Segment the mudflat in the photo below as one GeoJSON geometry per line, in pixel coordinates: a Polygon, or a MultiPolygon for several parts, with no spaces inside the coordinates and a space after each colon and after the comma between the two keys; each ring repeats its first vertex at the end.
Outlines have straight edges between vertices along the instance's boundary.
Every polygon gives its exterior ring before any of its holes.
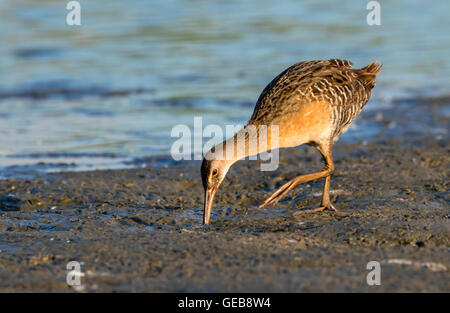
{"type": "Polygon", "coordinates": [[[259,291],[263,292],[380,291],[450,292],[449,147],[448,136],[450,97],[413,99],[397,103],[391,107],[363,112],[353,132],[364,131],[364,125],[377,126],[378,132],[361,135],[358,140],[343,140],[335,144],[334,155],[336,170],[331,181],[331,198],[339,212],[328,211],[296,215],[291,213],[317,207],[320,203],[322,180],[302,185],[293,199],[287,197],[275,207],[257,208],[278,187],[295,176],[319,170],[322,165],[320,155],[309,146],[281,151],[279,168],[273,172],[259,172],[259,161],[241,161],[234,165],[217,193],[209,226],[202,226],[203,192],[199,171],[200,161],[173,162],[169,157],[148,158],[146,168],[36,175],[32,178],[11,178],[0,181],[0,291],[73,291],[66,283],[67,263],[74,260],[81,263],[83,291],[164,292],[196,292],[259,291]],[[370,260],[381,263],[381,285],[369,286],[366,280],[370,260]]]}

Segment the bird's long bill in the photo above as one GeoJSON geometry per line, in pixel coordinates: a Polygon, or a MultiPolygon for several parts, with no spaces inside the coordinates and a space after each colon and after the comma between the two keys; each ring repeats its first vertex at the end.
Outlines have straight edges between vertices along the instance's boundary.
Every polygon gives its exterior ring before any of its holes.
{"type": "Polygon", "coordinates": [[[212,205],[215,193],[216,193],[217,189],[214,185],[213,187],[205,191],[204,213],[204,224],[207,225],[208,225],[210,221],[210,217],[211,213],[212,205]]]}

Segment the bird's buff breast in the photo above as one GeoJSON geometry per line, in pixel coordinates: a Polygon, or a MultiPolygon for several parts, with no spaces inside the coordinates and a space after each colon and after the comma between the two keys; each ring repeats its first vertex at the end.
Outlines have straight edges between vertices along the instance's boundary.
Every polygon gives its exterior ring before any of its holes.
{"type": "Polygon", "coordinates": [[[328,140],[330,137],[332,132],[331,109],[330,104],[324,101],[323,101],[304,104],[297,112],[288,114],[282,117],[277,124],[279,125],[279,140],[280,148],[294,147],[303,144],[310,142],[320,142],[323,140],[328,140]]]}

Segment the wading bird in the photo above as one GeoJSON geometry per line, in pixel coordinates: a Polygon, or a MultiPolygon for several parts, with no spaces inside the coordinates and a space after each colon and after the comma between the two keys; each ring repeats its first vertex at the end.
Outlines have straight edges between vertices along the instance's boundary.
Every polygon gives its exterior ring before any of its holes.
{"type": "Polygon", "coordinates": [[[360,69],[352,69],[353,63],[346,60],[332,59],[325,61],[307,61],[298,63],[286,69],[271,81],[264,89],[259,97],[252,115],[246,126],[233,137],[212,148],[204,157],[201,167],[201,175],[205,193],[204,214],[204,224],[209,224],[212,205],[214,196],[218,188],[232,164],[244,157],[261,153],[270,149],[294,147],[304,144],[315,146],[324,159],[325,165],[321,171],[296,177],[284,184],[269,197],[260,207],[275,205],[292,190],[296,188],[303,183],[321,178],[325,178],[321,206],[317,209],[301,211],[297,213],[321,211],[325,209],[336,210],[330,201],[329,193],[331,176],[334,170],[332,151],[332,145],[358,115],[369,99],[373,88],[375,79],[382,67],[379,63],[374,62],[360,69]],[[238,138],[249,124],[256,128],[277,126],[279,135],[277,146],[259,146],[252,151],[247,145],[255,138],[246,131],[244,148],[237,146],[238,138]],[[235,150],[242,153],[234,153],[232,158],[216,157],[226,150],[227,145],[235,145],[235,150]]]}

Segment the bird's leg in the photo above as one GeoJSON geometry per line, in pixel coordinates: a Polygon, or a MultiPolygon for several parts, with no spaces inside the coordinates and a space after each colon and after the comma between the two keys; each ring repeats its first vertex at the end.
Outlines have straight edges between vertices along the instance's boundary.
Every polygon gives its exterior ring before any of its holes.
{"type": "Polygon", "coordinates": [[[331,144],[324,145],[318,145],[317,147],[318,151],[322,154],[325,164],[324,168],[319,172],[303,175],[294,178],[282,186],[265,201],[260,207],[261,208],[270,205],[275,205],[291,190],[295,189],[301,184],[310,181],[322,178],[326,178],[324,188],[324,190],[321,208],[313,210],[303,211],[301,212],[315,211],[319,211],[328,208],[332,209],[334,208],[331,204],[329,198],[330,177],[334,170],[334,165],[331,150],[331,144]]]}
{"type": "Polygon", "coordinates": [[[332,204],[330,200],[330,194],[329,196],[330,187],[331,175],[327,177],[326,176],[325,180],[323,192],[321,207],[327,208],[332,210],[337,211],[337,210],[332,204]]]}
{"type": "Polygon", "coordinates": [[[326,209],[337,211],[337,210],[332,204],[330,200],[329,193],[330,186],[331,174],[325,178],[324,188],[323,191],[323,195],[321,205],[319,208],[312,209],[295,212],[293,213],[294,215],[299,214],[317,212],[322,211],[326,209]]]}
{"type": "MultiPolygon", "coordinates": [[[[305,210],[296,212],[293,214],[298,214],[316,212],[322,211],[326,209],[331,209],[329,210],[337,211],[337,210],[332,204],[330,200],[329,192],[330,188],[331,177],[332,171],[325,179],[322,198],[321,206],[318,208],[313,209],[309,210],[305,210]]],[[[321,153],[324,159],[325,165],[325,167],[329,167],[333,169],[334,171],[334,166],[332,157],[331,150],[324,149],[319,146],[318,149],[321,153]]]]}

